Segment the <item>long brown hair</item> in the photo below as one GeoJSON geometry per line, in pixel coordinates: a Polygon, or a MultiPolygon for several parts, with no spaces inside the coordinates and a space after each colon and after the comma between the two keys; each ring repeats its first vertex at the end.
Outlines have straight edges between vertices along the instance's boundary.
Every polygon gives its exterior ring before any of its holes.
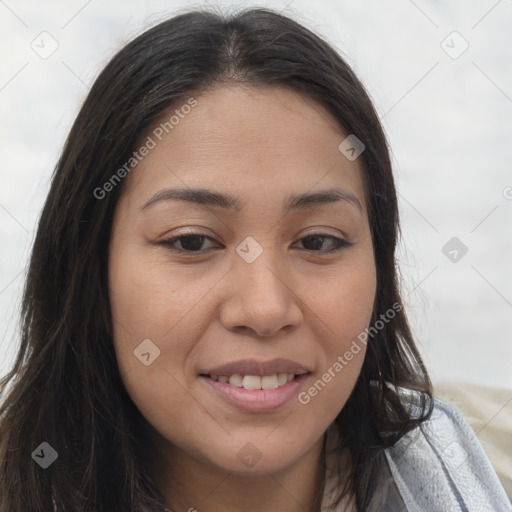
{"type": "MultiPolygon", "coordinates": [[[[0,512],[162,511],[163,498],[149,474],[139,431],[144,420],[123,387],[113,348],[110,308],[107,291],[107,257],[113,214],[123,183],[99,198],[97,191],[130,157],[140,136],[169,107],[196,92],[222,82],[285,86],[316,101],[334,115],[345,132],[356,135],[366,146],[362,156],[369,217],[377,271],[377,288],[372,322],[401,301],[394,258],[399,226],[395,186],[385,136],[368,94],[344,60],[329,44],[293,19],[261,7],[226,15],[199,9],[180,14],[146,31],[119,51],[96,79],[75,121],[53,175],[52,184],[40,218],[23,295],[21,322],[22,334],[18,354],[11,371],[0,382],[0,512]],[[58,452],[58,461],[44,470],[32,460],[33,451],[45,441],[58,452]]],[[[362,371],[351,396],[336,420],[343,448],[351,452],[349,476],[339,493],[354,496],[358,511],[366,509],[379,454],[430,415],[432,406],[431,384],[411,334],[403,307],[369,341],[362,371]],[[422,413],[413,417],[400,400],[395,386],[417,390],[422,413]]]]}

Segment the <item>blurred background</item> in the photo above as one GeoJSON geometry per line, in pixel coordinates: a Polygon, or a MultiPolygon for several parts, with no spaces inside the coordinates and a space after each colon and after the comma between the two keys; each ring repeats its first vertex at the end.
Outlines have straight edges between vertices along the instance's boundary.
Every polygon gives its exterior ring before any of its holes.
{"type": "Polygon", "coordinates": [[[390,143],[399,194],[403,238],[399,250],[403,293],[415,335],[435,383],[456,382],[464,390],[478,385],[504,389],[490,421],[512,405],[512,0],[451,1],[391,0],[380,1],[300,0],[247,2],[121,1],[80,0],[39,2],[0,0],[1,65],[0,70],[0,165],[0,375],[7,373],[18,346],[18,312],[25,271],[39,215],[49,187],[51,175],[68,132],[82,102],[100,70],[123,44],[154,24],[188,7],[214,6],[226,11],[241,6],[267,6],[292,16],[328,40],[341,52],[366,86],[376,106],[390,143]]]}

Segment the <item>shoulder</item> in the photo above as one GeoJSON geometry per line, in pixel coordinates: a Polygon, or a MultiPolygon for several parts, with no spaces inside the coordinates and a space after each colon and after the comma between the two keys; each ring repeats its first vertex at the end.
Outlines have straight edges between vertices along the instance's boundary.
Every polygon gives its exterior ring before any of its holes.
{"type": "MultiPolygon", "coordinates": [[[[435,397],[431,417],[404,436],[400,441],[385,451],[392,475],[408,510],[487,511],[512,511],[512,507],[485,453],[472,429],[454,407],[435,397]]],[[[401,396],[406,402],[409,396],[405,393],[401,396]]]]}

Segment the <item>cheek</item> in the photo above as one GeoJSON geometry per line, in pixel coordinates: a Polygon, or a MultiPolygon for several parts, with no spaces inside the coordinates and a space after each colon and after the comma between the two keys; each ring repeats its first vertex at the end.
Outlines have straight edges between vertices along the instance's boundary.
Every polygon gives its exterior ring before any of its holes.
{"type": "Polygon", "coordinates": [[[151,374],[154,361],[158,361],[162,333],[172,330],[173,318],[167,314],[171,311],[178,315],[183,300],[175,296],[171,277],[162,272],[162,266],[148,260],[134,244],[124,243],[114,239],[111,248],[109,266],[109,294],[113,323],[113,338],[116,354],[121,371],[125,373],[134,369],[142,371],[148,362],[147,374],[151,374]],[[137,357],[149,353],[149,356],[137,357]]]}
{"type": "Polygon", "coordinates": [[[118,345],[121,340],[140,343],[143,339],[148,338],[160,341],[166,338],[180,338],[178,334],[182,321],[193,308],[204,293],[204,289],[207,283],[207,279],[188,279],[186,270],[180,271],[169,268],[168,263],[159,259],[136,247],[126,246],[122,251],[112,250],[110,259],[109,284],[111,310],[114,318],[115,340],[118,345]]]}
{"type": "Polygon", "coordinates": [[[162,263],[143,255],[137,247],[127,244],[120,250],[114,245],[111,252],[109,275],[109,292],[113,322],[113,342],[120,374],[128,394],[144,417],[164,425],[168,424],[169,411],[182,410],[190,405],[189,396],[184,387],[184,367],[190,348],[190,332],[186,333],[187,313],[193,308],[193,304],[202,293],[191,284],[185,286],[182,278],[177,277],[176,272],[169,272],[162,263]]]}
{"type": "Polygon", "coordinates": [[[155,415],[154,404],[164,404],[172,410],[186,405],[187,394],[184,390],[187,385],[191,356],[197,341],[208,327],[208,316],[203,314],[203,298],[214,285],[219,276],[209,276],[187,268],[180,269],[170,268],[168,260],[157,252],[149,253],[147,247],[143,249],[136,245],[128,242],[122,245],[114,243],[111,248],[109,278],[109,291],[113,322],[113,341],[119,369],[128,392],[140,410],[155,415]]]}
{"type": "Polygon", "coordinates": [[[316,338],[322,350],[322,362],[311,384],[299,398],[299,403],[310,408],[311,414],[327,414],[334,418],[344,405],[353,389],[361,371],[366,351],[366,333],[372,317],[376,286],[376,277],[373,259],[359,261],[344,272],[338,272],[336,277],[328,282],[322,281],[323,285],[313,297],[311,305],[316,317],[317,332],[321,334],[316,338]]]}
{"type": "Polygon", "coordinates": [[[373,310],[376,288],[376,272],[373,259],[365,254],[365,258],[358,258],[356,253],[355,261],[347,263],[343,268],[333,269],[332,275],[318,281],[317,292],[310,297],[311,307],[321,318],[329,329],[330,346],[342,349],[347,341],[355,337],[368,326],[373,310]]]}

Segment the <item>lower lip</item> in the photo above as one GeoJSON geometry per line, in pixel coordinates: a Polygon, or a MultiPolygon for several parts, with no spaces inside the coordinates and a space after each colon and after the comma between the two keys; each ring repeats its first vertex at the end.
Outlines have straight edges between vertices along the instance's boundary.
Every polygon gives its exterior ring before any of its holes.
{"type": "Polygon", "coordinates": [[[242,387],[236,387],[226,383],[221,383],[203,375],[199,378],[213,389],[215,393],[227,403],[244,412],[267,412],[274,411],[282,407],[289,402],[298,394],[300,389],[308,378],[310,373],[301,375],[284,385],[274,389],[260,390],[247,390],[242,387]]]}

